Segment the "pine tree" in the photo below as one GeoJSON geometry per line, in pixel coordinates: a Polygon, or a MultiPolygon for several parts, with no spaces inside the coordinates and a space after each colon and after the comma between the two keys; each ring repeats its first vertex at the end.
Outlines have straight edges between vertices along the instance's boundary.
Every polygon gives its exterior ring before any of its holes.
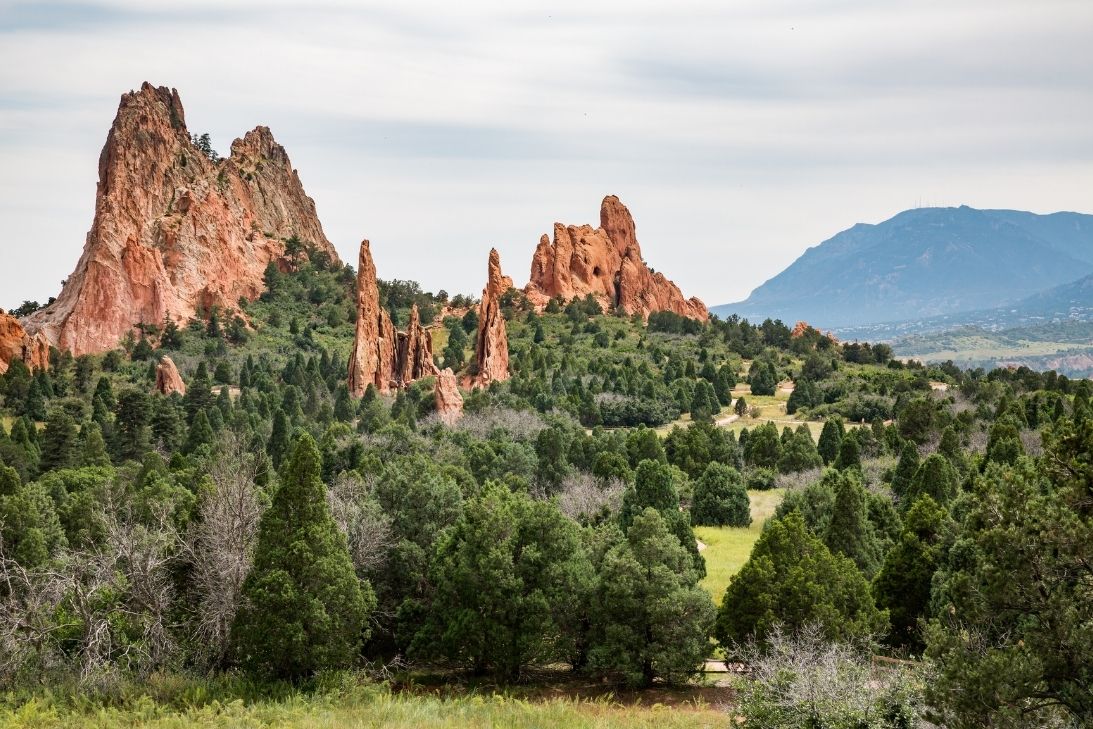
{"type": "Polygon", "coordinates": [[[959,479],[955,470],[946,458],[938,453],[934,453],[927,457],[919,467],[901,504],[906,508],[915,502],[920,496],[929,495],[934,501],[943,506],[947,506],[956,496],[958,488],[959,479]]]}
{"type": "Polygon", "coordinates": [[[104,438],[100,426],[96,423],[92,422],[84,425],[81,429],[80,465],[87,467],[110,466],[111,462],[107,452],[104,438]]]}
{"type": "Polygon", "coordinates": [[[41,448],[41,457],[39,463],[39,473],[44,473],[51,470],[75,467],[78,462],[78,436],[76,423],[70,415],[62,409],[56,407],[50,413],[42,433],[41,448]]]}
{"type": "Polygon", "coordinates": [[[349,667],[356,660],[361,641],[367,637],[366,620],[376,602],[369,583],[358,580],[349,554],[346,539],[332,519],[321,474],[321,459],[315,441],[306,432],[297,440],[281,484],[260,522],[254,565],[243,584],[240,608],[232,628],[232,643],[240,665],[253,674],[296,680],[323,670],[349,667]]]}
{"type": "Polygon", "coordinates": [[[859,447],[858,439],[854,433],[851,433],[842,439],[839,447],[838,454],[835,463],[835,468],[842,470],[849,469],[861,470],[861,466],[860,445],[859,447]]]}
{"type": "Polygon", "coordinates": [[[205,411],[199,411],[192,422],[184,449],[186,453],[191,454],[198,450],[201,446],[210,445],[213,443],[215,437],[213,428],[205,411]]]}

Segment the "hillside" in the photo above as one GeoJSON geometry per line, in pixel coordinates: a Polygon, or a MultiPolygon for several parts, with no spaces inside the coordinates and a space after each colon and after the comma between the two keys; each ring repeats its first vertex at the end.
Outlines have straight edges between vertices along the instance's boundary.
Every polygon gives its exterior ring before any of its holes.
{"type": "Polygon", "coordinates": [[[734,313],[752,320],[779,318],[785,321],[805,319],[821,327],[846,327],[868,323],[907,320],[989,309],[1021,300],[1093,272],[1093,216],[1070,213],[1043,215],[1007,210],[979,210],[963,206],[959,208],[926,208],[907,211],[879,224],[857,224],[807,251],[784,271],[757,288],[745,301],[712,308],[720,317],[734,313]]]}

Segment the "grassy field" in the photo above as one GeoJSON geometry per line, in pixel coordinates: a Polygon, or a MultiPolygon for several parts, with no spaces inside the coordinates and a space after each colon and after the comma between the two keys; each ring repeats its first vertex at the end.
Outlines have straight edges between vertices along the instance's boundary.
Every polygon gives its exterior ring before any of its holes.
{"type": "Polygon", "coordinates": [[[774,512],[783,497],[783,490],[775,489],[768,491],[750,491],[752,522],[751,526],[746,528],[722,527],[695,527],[696,538],[707,546],[702,553],[706,561],[707,575],[701,584],[709,592],[715,603],[719,605],[731,577],[739,571],[749,557],[753,546],[762,531],[763,524],[774,512]]]}
{"type": "Polygon", "coordinates": [[[54,706],[46,699],[30,701],[15,709],[0,709],[0,726],[24,729],[106,729],[110,727],[146,727],[160,729],[180,729],[194,727],[277,727],[285,729],[382,728],[413,728],[436,729],[477,727],[609,729],[613,727],[655,727],[659,729],[726,726],[726,713],[701,703],[673,705],[633,703],[625,704],[608,699],[584,700],[567,698],[530,700],[502,695],[483,695],[455,698],[400,694],[393,694],[377,687],[360,688],[319,695],[298,694],[287,698],[246,703],[242,701],[212,701],[180,707],[158,703],[151,698],[137,699],[123,707],[103,706],[72,708],[54,706]]]}

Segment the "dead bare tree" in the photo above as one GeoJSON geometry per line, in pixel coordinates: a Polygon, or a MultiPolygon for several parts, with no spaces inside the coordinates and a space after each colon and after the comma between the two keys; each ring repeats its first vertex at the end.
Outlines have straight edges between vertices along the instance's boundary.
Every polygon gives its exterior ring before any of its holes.
{"type": "Polygon", "coordinates": [[[83,684],[107,683],[121,673],[146,674],[167,664],[177,654],[172,625],[168,623],[174,593],[168,568],[176,557],[177,534],[170,521],[167,504],[143,522],[135,518],[130,510],[108,498],[93,517],[103,526],[103,538],[90,547],[60,552],[44,567],[29,570],[7,556],[0,541],[0,585],[4,585],[0,603],[0,676],[10,681],[24,672],[40,675],[48,671],[73,670],[83,684]]]}
{"type": "Polygon", "coordinates": [[[350,554],[358,576],[362,577],[382,566],[394,541],[390,516],[385,513],[374,495],[374,476],[364,477],[354,473],[343,473],[336,477],[327,492],[329,505],[335,522],[347,538],[350,554]]]}
{"type": "Polygon", "coordinates": [[[578,471],[565,477],[562,481],[558,496],[558,506],[563,513],[577,521],[587,520],[595,517],[605,510],[613,513],[618,511],[621,505],[625,484],[619,479],[610,479],[605,482],[588,473],[578,471]]]}
{"type": "Polygon", "coordinates": [[[180,545],[183,556],[192,568],[191,581],[196,598],[196,607],[192,628],[195,646],[199,647],[201,660],[211,667],[222,665],[227,657],[231,626],[236,614],[242,585],[252,566],[259,522],[268,502],[257,483],[262,464],[243,437],[233,431],[224,431],[209,474],[213,487],[200,503],[198,516],[180,545]]]}

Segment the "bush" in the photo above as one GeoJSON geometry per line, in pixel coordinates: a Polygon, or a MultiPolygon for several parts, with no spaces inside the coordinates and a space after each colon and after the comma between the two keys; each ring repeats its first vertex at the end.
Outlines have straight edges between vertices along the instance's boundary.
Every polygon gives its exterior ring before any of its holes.
{"type": "Polygon", "coordinates": [[[748,527],[751,523],[750,502],[739,472],[734,468],[718,463],[710,463],[695,483],[691,513],[692,525],[748,527]]]}
{"type": "Polygon", "coordinates": [[[775,488],[777,477],[777,473],[773,470],[765,468],[755,468],[748,472],[746,484],[748,490],[758,490],[763,491],[775,488]]]}
{"type": "Polygon", "coordinates": [[[750,669],[749,677],[739,687],[737,711],[744,716],[746,725],[768,729],[813,729],[819,727],[844,727],[858,729],[908,729],[919,726],[924,708],[923,677],[917,672],[901,667],[873,670],[869,656],[842,644],[824,641],[821,630],[808,626],[792,634],[777,630],[772,633],[767,644],[761,647],[752,644],[745,652],[744,659],[750,669]]]}

